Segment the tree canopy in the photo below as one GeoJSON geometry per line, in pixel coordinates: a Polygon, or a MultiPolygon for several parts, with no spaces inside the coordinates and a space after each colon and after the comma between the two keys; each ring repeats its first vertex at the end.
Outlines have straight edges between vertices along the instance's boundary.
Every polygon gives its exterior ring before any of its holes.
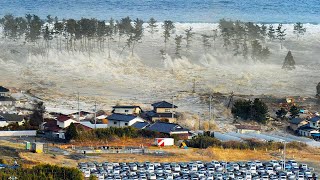
{"type": "Polygon", "coordinates": [[[266,104],[259,99],[257,98],[253,100],[255,101],[247,100],[238,100],[235,102],[231,112],[235,117],[239,117],[245,120],[250,120],[248,119],[254,120],[261,123],[265,123],[267,119],[268,108],[266,104]]]}
{"type": "Polygon", "coordinates": [[[295,62],[293,57],[291,51],[289,51],[286,56],[283,64],[282,69],[292,70],[295,69],[295,62]]]}

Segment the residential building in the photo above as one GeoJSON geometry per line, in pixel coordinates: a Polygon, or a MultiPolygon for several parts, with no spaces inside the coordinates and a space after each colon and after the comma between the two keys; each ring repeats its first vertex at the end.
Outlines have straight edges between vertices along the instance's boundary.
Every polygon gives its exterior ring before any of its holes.
{"type": "Polygon", "coordinates": [[[162,133],[170,135],[170,136],[175,135],[182,139],[188,139],[189,135],[189,129],[184,128],[181,126],[177,124],[173,123],[160,122],[156,122],[145,128],[144,129],[148,130],[162,133]]]}
{"type": "Polygon", "coordinates": [[[298,128],[298,134],[302,136],[312,137],[312,134],[316,134],[319,133],[319,130],[311,127],[310,128],[309,124],[305,124],[307,125],[304,125],[298,128]]]}
{"type": "Polygon", "coordinates": [[[137,115],[141,114],[142,110],[140,106],[113,106],[113,110],[112,113],[120,114],[133,115],[137,115]]]}
{"type": "Polygon", "coordinates": [[[0,97],[8,97],[9,96],[10,90],[2,86],[0,86],[0,97]]]}
{"type": "Polygon", "coordinates": [[[154,122],[159,121],[161,121],[173,123],[177,121],[176,109],[179,107],[177,106],[165,101],[160,101],[162,102],[152,103],[153,109],[154,110],[147,112],[146,117],[147,115],[148,119],[154,122]]]}
{"type": "Polygon", "coordinates": [[[308,124],[308,121],[306,119],[298,118],[294,118],[289,121],[290,125],[289,126],[293,131],[297,131],[299,127],[303,126],[304,125],[308,124]]]}
{"type": "Polygon", "coordinates": [[[248,125],[235,125],[236,129],[237,129],[237,133],[242,133],[240,134],[249,133],[261,133],[261,128],[260,126],[248,125]]]}
{"type": "Polygon", "coordinates": [[[22,126],[25,121],[25,117],[21,115],[14,114],[0,113],[0,127],[4,127],[9,125],[11,123],[17,123],[22,126]]]}
{"type": "Polygon", "coordinates": [[[137,129],[144,129],[148,126],[151,125],[147,122],[137,122],[135,123],[131,126],[137,129]]]}
{"type": "Polygon", "coordinates": [[[10,98],[10,93],[9,89],[6,88],[2,86],[0,86],[0,106],[13,106],[15,103],[15,99],[11,97],[10,98]]]}
{"type": "Polygon", "coordinates": [[[320,129],[320,116],[316,116],[312,118],[311,118],[309,122],[309,125],[311,128],[320,129]]]}
{"type": "Polygon", "coordinates": [[[95,129],[107,128],[108,126],[108,124],[103,124],[99,123],[95,124],[90,122],[91,121],[80,121],[80,125],[81,124],[92,129],[93,129],[97,128],[95,129]]]}
{"type": "Polygon", "coordinates": [[[71,123],[76,123],[77,121],[73,119],[68,116],[64,115],[59,115],[61,116],[58,116],[56,120],[57,120],[57,125],[61,128],[63,129],[68,127],[68,125],[69,127],[71,123]]]}
{"type": "Polygon", "coordinates": [[[111,127],[123,127],[130,126],[137,122],[145,122],[145,120],[138,116],[131,115],[119,114],[114,113],[114,114],[111,115],[107,117],[108,122],[108,126],[111,127]]]}

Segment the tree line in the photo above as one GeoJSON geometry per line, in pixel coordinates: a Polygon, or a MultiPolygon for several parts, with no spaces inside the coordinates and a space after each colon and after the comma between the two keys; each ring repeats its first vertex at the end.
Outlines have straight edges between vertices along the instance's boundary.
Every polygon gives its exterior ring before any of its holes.
{"type": "MultiPolygon", "coordinates": [[[[100,20],[93,18],[81,18],[80,20],[72,19],[64,19],[54,18],[48,15],[45,20],[36,15],[27,14],[25,17],[17,17],[9,14],[1,18],[0,22],[3,28],[4,36],[8,39],[15,40],[22,39],[25,43],[43,50],[44,56],[52,48],[62,51],[73,52],[77,51],[82,52],[86,52],[90,55],[92,51],[105,52],[107,49],[108,57],[111,58],[111,47],[115,47],[122,52],[126,50],[133,55],[135,49],[142,40],[145,32],[151,33],[152,38],[155,33],[160,31],[163,39],[163,48],[159,51],[162,56],[168,53],[168,44],[171,42],[175,44],[174,53],[174,57],[181,58],[183,54],[186,56],[191,53],[191,47],[196,35],[201,37],[203,52],[215,51],[217,40],[221,40],[224,48],[235,56],[242,56],[246,59],[250,58],[257,61],[258,60],[262,61],[267,59],[271,53],[268,47],[262,44],[267,40],[271,41],[278,40],[282,44],[286,36],[286,29],[280,24],[276,27],[256,24],[251,22],[232,21],[223,19],[219,21],[219,29],[214,29],[208,33],[196,34],[191,27],[185,29],[183,33],[177,34],[175,31],[175,25],[173,21],[169,20],[165,20],[161,25],[152,17],[146,22],[140,19],[132,19],[129,17],[125,17],[118,20],[111,19],[107,20],[100,20]]],[[[306,30],[301,22],[294,25],[294,31],[298,39],[306,30]]]]}
{"type": "Polygon", "coordinates": [[[61,179],[68,180],[66,179],[80,180],[84,179],[84,178],[80,170],[76,169],[77,168],[62,167],[54,165],[38,165],[31,168],[18,168],[14,169],[8,168],[0,169],[0,179],[15,179],[13,178],[20,179],[41,180],[45,179],[50,180],[61,179]]]}

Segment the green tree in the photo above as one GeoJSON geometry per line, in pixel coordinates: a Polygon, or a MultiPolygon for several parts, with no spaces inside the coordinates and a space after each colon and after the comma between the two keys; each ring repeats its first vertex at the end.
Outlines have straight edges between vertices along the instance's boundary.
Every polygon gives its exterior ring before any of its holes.
{"type": "Polygon", "coordinates": [[[78,132],[74,124],[75,123],[71,123],[69,127],[67,129],[65,135],[66,140],[70,140],[78,138],[79,136],[78,132]]]}
{"type": "Polygon", "coordinates": [[[175,28],[175,27],[172,21],[168,20],[165,20],[163,25],[162,26],[164,30],[163,34],[165,46],[164,52],[165,51],[166,53],[167,49],[167,44],[169,40],[169,39],[171,36],[172,32],[175,28]]]}
{"type": "Polygon", "coordinates": [[[37,127],[43,122],[44,118],[43,116],[45,111],[45,107],[43,103],[43,102],[40,101],[35,104],[33,108],[33,112],[30,116],[30,125],[33,126],[37,126],[37,127]]]}
{"type": "Polygon", "coordinates": [[[209,35],[203,34],[201,35],[202,39],[202,42],[203,48],[205,52],[206,54],[211,47],[210,38],[210,36],[209,35]]]}
{"type": "Polygon", "coordinates": [[[306,28],[304,28],[302,23],[300,22],[296,22],[298,23],[294,24],[294,31],[293,32],[297,35],[297,39],[300,39],[298,38],[306,32],[306,28]]]}
{"type": "Polygon", "coordinates": [[[256,121],[260,123],[265,123],[267,119],[268,108],[266,104],[259,99],[257,97],[253,102],[250,100],[239,100],[235,102],[233,107],[231,111],[232,113],[235,117],[239,117],[245,120],[251,119],[256,121]]]}
{"type": "Polygon", "coordinates": [[[98,180],[98,178],[94,175],[90,175],[89,180],[98,180]]]}
{"type": "Polygon", "coordinates": [[[245,120],[249,119],[251,115],[250,113],[251,109],[251,104],[253,103],[249,100],[237,100],[236,102],[235,100],[234,106],[233,106],[231,111],[232,113],[235,117],[239,117],[245,120]]]}
{"type": "Polygon", "coordinates": [[[275,34],[275,30],[273,26],[274,25],[269,25],[268,31],[267,35],[270,41],[272,41],[276,38],[275,34]]]}
{"type": "Polygon", "coordinates": [[[277,35],[277,39],[279,39],[281,46],[281,50],[283,46],[283,42],[285,39],[286,33],[285,35],[285,31],[287,30],[282,28],[282,24],[279,24],[276,30],[277,35]]]}
{"type": "Polygon", "coordinates": [[[285,58],[282,68],[283,69],[285,69],[290,70],[295,69],[295,62],[293,57],[291,51],[289,51],[285,58]]]}
{"type": "Polygon", "coordinates": [[[294,118],[298,116],[300,112],[300,110],[297,106],[293,105],[293,107],[292,105],[289,111],[292,118],[294,118]]]}
{"type": "Polygon", "coordinates": [[[287,112],[288,111],[283,108],[279,108],[281,109],[276,112],[277,118],[284,119],[287,113],[287,112]]]}
{"type": "Polygon", "coordinates": [[[134,25],[131,29],[131,33],[130,33],[128,38],[127,40],[127,44],[131,49],[131,55],[133,55],[134,51],[134,47],[135,47],[137,43],[139,43],[142,38],[143,34],[143,22],[142,20],[137,18],[134,22],[134,25]]]}
{"type": "Polygon", "coordinates": [[[191,45],[191,43],[192,39],[194,35],[194,31],[193,33],[192,30],[194,28],[190,27],[189,28],[184,30],[185,32],[186,47],[189,52],[191,45]]]}
{"type": "Polygon", "coordinates": [[[156,24],[157,22],[152,16],[148,22],[148,25],[149,31],[147,32],[151,33],[152,37],[154,33],[158,31],[157,29],[156,29],[158,25],[156,24]]]}
{"type": "Polygon", "coordinates": [[[177,58],[181,58],[181,46],[182,48],[181,44],[182,40],[182,35],[176,35],[175,40],[176,47],[175,50],[175,54],[177,58]]]}
{"type": "Polygon", "coordinates": [[[258,122],[262,123],[266,123],[267,118],[268,108],[266,104],[257,98],[255,99],[254,100],[254,101],[252,105],[251,112],[252,119],[258,122]]]}
{"type": "Polygon", "coordinates": [[[319,98],[320,96],[320,81],[316,87],[317,95],[319,98]]]}

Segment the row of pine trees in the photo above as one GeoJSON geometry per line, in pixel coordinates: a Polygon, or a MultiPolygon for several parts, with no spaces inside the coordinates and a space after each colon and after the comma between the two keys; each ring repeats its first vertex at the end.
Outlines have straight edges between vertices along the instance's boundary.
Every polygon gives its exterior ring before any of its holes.
{"type": "MultiPolygon", "coordinates": [[[[256,61],[263,61],[267,59],[271,53],[268,47],[265,45],[267,41],[280,41],[281,47],[286,38],[286,29],[280,24],[276,27],[272,26],[260,25],[250,22],[233,21],[223,19],[219,21],[218,29],[213,29],[206,33],[196,34],[191,27],[185,29],[181,35],[175,32],[175,26],[174,22],[167,20],[160,24],[152,17],[146,22],[140,19],[133,20],[129,17],[125,17],[118,20],[111,19],[107,21],[102,20],[83,18],[79,20],[71,19],[65,19],[59,20],[58,17],[53,18],[49,15],[46,20],[42,20],[39,16],[28,14],[24,17],[16,17],[10,14],[4,16],[0,21],[4,34],[6,38],[14,41],[21,40],[32,48],[38,47],[44,54],[48,53],[50,49],[54,48],[60,51],[75,52],[75,51],[86,52],[90,55],[91,52],[103,52],[107,51],[108,57],[111,58],[111,47],[116,48],[122,52],[126,49],[132,56],[137,45],[143,42],[143,37],[146,31],[153,37],[155,33],[160,32],[163,39],[163,48],[159,51],[162,56],[168,53],[168,47],[170,42],[175,45],[174,54],[177,59],[188,55],[196,36],[200,37],[203,51],[203,53],[213,52],[219,44],[228,52],[236,56],[243,56],[244,60],[250,58],[256,61]]],[[[298,38],[306,32],[306,30],[301,22],[294,25],[294,33],[296,33],[298,38]]]]}

